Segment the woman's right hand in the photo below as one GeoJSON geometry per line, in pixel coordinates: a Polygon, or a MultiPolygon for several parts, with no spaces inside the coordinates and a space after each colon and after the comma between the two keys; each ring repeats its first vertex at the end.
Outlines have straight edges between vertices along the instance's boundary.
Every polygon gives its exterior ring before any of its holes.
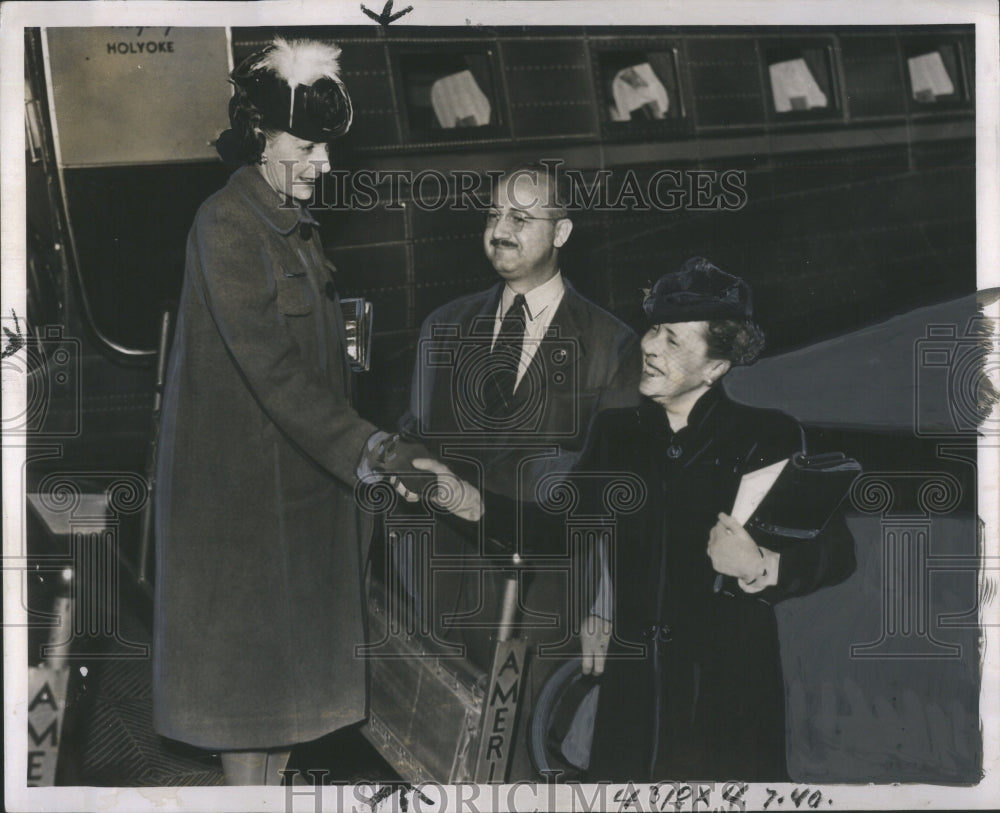
{"type": "Polygon", "coordinates": [[[447,465],[433,458],[416,458],[411,461],[412,468],[435,473],[436,481],[429,495],[430,501],[462,519],[476,523],[483,515],[483,501],[479,490],[453,473],[447,465]]]}

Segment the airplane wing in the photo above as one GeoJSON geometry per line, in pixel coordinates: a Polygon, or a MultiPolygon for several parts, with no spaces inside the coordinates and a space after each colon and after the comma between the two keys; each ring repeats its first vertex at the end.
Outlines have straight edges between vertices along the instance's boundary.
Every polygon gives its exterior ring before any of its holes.
{"type": "Polygon", "coordinates": [[[965,297],[909,311],[889,320],[799,349],[759,360],[754,366],[733,368],[725,378],[727,392],[736,400],[753,406],[778,408],[807,425],[843,429],[880,430],[933,436],[972,432],[990,417],[996,402],[996,376],[1000,351],[1000,340],[981,308],[1000,299],[1000,289],[989,289],[965,297]]]}

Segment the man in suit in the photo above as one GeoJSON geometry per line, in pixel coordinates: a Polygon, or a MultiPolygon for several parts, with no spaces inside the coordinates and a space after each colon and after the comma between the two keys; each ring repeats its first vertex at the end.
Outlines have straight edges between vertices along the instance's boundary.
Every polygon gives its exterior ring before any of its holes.
{"type": "Polygon", "coordinates": [[[568,632],[581,610],[568,606],[570,565],[562,521],[539,504],[540,495],[576,467],[595,417],[605,409],[635,404],[641,361],[636,333],[622,322],[578,293],[561,272],[558,254],[574,230],[562,177],[539,165],[525,165],[506,173],[497,182],[485,223],[483,248],[501,281],[490,289],[457,299],[432,312],[421,329],[408,413],[402,419],[403,434],[424,442],[461,476],[482,487],[487,508],[479,539],[464,538],[446,522],[437,523],[429,581],[432,635],[464,645],[467,658],[487,670],[504,574],[474,563],[478,555],[504,549],[518,552],[525,560],[521,588],[521,631],[528,639],[528,671],[521,700],[521,720],[510,780],[536,779],[524,745],[532,697],[563,659],[539,655],[538,645],[569,641],[568,632]],[[434,556],[466,558],[464,572],[434,568],[434,556]],[[558,565],[531,566],[534,553],[563,559],[558,565]],[[557,618],[556,627],[543,619],[544,614],[557,618]]]}

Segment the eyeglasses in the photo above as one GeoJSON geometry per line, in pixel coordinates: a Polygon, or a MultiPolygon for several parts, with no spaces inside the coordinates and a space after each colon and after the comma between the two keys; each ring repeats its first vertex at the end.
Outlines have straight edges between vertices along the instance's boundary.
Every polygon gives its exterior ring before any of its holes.
{"type": "Polygon", "coordinates": [[[497,210],[489,210],[486,215],[485,220],[486,228],[491,229],[495,228],[504,217],[509,221],[512,231],[516,233],[521,232],[527,222],[534,221],[554,221],[565,219],[565,216],[557,217],[539,217],[533,216],[519,210],[514,210],[510,211],[504,215],[497,210]]]}

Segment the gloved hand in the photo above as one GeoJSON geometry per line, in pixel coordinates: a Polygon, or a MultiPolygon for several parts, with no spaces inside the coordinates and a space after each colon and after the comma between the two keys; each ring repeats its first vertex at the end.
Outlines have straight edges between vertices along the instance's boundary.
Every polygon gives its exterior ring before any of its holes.
{"type": "Polygon", "coordinates": [[[416,502],[422,490],[429,483],[429,478],[421,474],[419,469],[413,468],[412,461],[419,458],[427,459],[431,454],[422,444],[405,440],[398,434],[391,435],[384,431],[379,431],[369,437],[356,472],[361,480],[374,481],[386,478],[407,501],[416,502]]]}
{"type": "Polygon", "coordinates": [[[582,661],[582,673],[598,676],[603,673],[612,631],[612,623],[595,615],[589,615],[584,621],[580,634],[582,661]]]}
{"type": "Polygon", "coordinates": [[[477,523],[483,513],[483,501],[479,491],[476,487],[458,477],[443,463],[435,459],[427,458],[414,458],[412,462],[413,467],[420,470],[432,472],[436,475],[436,480],[429,497],[432,502],[462,519],[477,523]]]}

